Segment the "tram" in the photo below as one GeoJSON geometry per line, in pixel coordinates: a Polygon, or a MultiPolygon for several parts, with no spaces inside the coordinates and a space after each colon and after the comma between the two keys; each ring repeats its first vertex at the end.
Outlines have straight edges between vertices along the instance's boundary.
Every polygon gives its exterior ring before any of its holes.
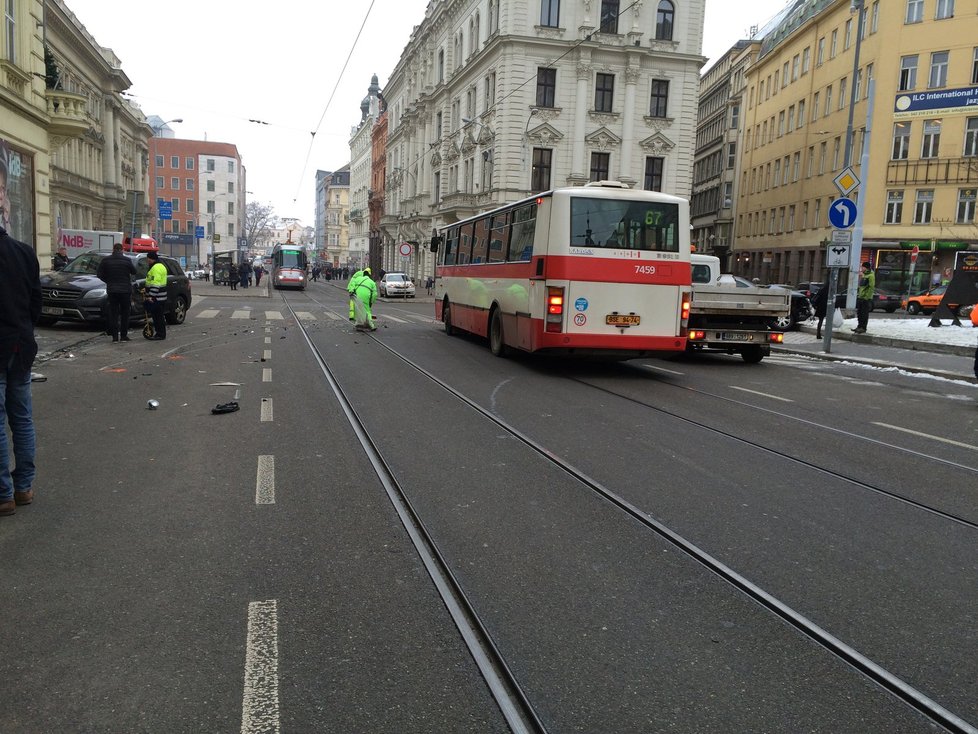
{"type": "Polygon", "coordinates": [[[271,283],[275,289],[290,288],[304,290],[307,284],[308,276],[308,258],[305,248],[300,245],[287,243],[274,246],[271,259],[271,283]]]}
{"type": "Polygon", "coordinates": [[[435,290],[435,314],[450,335],[458,329],[487,338],[492,352],[498,356],[512,350],[570,356],[604,356],[623,359],[684,351],[686,342],[691,294],[689,203],[681,197],[630,188],[620,182],[600,181],[578,187],[558,188],[449,225],[436,233],[432,246],[438,247],[435,290]]]}

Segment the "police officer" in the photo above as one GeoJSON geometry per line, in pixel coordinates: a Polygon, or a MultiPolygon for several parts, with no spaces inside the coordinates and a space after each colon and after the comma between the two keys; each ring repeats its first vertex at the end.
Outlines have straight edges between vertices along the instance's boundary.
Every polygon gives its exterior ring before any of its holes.
{"type": "Polygon", "coordinates": [[[167,283],[167,270],[164,264],[159,261],[159,255],[157,251],[151,251],[146,255],[151,266],[146,276],[145,287],[146,294],[144,306],[153,319],[154,329],[154,336],[150,339],[157,340],[164,340],[166,336],[165,308],[167,297],[166,287],[167,283]]]}

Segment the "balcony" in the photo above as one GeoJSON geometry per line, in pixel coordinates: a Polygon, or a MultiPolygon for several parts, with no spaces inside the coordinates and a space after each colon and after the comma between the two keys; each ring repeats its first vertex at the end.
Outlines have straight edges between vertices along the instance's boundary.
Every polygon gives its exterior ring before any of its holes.
{"type": "Polygon", "coordinates": [[[978,184],[978,157],[965,157],[961,158],[941,158],[888,161],[886,186],[954,184],[978,184]]]}
{"type": "Polygon", "coordinates": [[[52,149],[59,147],[69,139],[79,137],[90,127],[87,115],[87,97],[55,89],[45,89],[47,111],[50,121],[48,128],[48,133],[52,149]]]}

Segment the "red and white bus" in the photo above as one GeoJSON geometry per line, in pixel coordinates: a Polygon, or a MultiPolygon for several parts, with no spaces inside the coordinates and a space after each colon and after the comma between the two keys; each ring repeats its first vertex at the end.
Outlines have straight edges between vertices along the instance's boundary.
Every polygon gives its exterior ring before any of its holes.
{"type": "Polygon", "coordinates": [[[576,187],[555,189],[449,225],[441,230],[435,290],[435,313],[449,335],[459,329],[488,338],[491,351],[498,356],[511,349],[554,354],[629,358],[684,351],[691,290],[689,208],[685,199],[655,192],[629,189],[625,184],[603,181],[576,187]]]}

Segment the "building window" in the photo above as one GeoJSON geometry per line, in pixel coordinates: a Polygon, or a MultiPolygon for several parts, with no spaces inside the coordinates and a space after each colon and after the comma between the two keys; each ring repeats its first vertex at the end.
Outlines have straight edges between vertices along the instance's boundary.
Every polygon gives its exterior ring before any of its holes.
{"type": "Polygon", "coordinates": [[[735,141],[727,144],[727,161],[726,165],[727,169],[732,170],[736,167],[736,146],[737,148],[735,141]]]}
{"type": "Polygon", "coordinates": [[[917,190],[915,209],[914,212],[914,224],[927,224],[931,223],[934,195],[934,190],[917,190]]]}
{"type": "Polygon", "coordinates": [[[178,169],[179,167],[179,157],[177,156],[171,156],[170,165],[171,168],[178,169]]]}
{"type": "Polygon", "coordinates": [[[978,156],[978,117],[972,117],[967,119],[966,128],[966,132],[963,155],[969,157],[973,157],[978,156]]]}
{"type": "Polygon", "coordinates": [[[791,80],[793,82],[799,78],[801,62],[800,61],[800,55],[796,54],[792,59],[791,80]]]}
{"type": "Polygon", "coordinates": [[[185,190],[190,191],[194,190],[195,183],[193,178],[185,178],[185,190]]]}
{"type": "Polygon", "coordinates": [[[793,155],[792,174],[792,182],[797,182],[800,177],[801,153],[796,151],[793,155]]]}
{"type": "Polygon", "coordinates": [[[552,68],[539,67],[537,73],[536,105],[542,107],[553,108],[555,104],[556,76],[557,70],[552,68]]]}
{"type": "Polygon", "coordinates": [[[839,94],[838,109],[840,110],[845,108],[847,100],[847,91],[848,79],[844,77],[840,81],[839,90],[839,94]]]}
{"type": "Polygon", "coordinates": [[[973,189],[960,189],[959,191],[957,208],[956,223],[961,224],[970,224],[974,222],[975,216],[976,196],[977,192],[973,189]]]}
{"type": "Polygon", "coordinates": [[[935,19],[951,18],[954,14],[954,0],[937,0],[936,7],[935,19]]]}
{"type": "Polygon", "coordinates": [[[162,155],[155,155],[155,166],[158,168],[162,168],[164,165],[164,156],[162,155]]]}
{"type": "Polygon", "coordinates": [[[838,33],[837,29],[831,32],[830,39],[830,47],[829,58],[834,59],[837,54],[837,47],[838,33]]]}
{"type": "Polygon", "coordinates": [[[533,153],[531,179],[531,189],[535,192],[545,191],[550,188],[552,157],[553,150],[549,149],[534,148],[533,153]]]}
{"type": "Polygon", "coordinates": [[[173,212],[178,212],[180,211],[179,207],[180,201],[179,199],[172,199],[171,202],[171,208],[173,212]]]}
{"type": "Polygon", "coordinates": [[[816,121],[818,117],[820,92],[815,92],[813,96],[812,117],[812,122],[816,121]]]}
{"type": "Polygon", "coordinates": [[[853,93],[853,97],[855,100],[859,100],[861,95],[862,90],[863,70],[861,69],[856,72],[853,93]]]}
{"type": "Polygon", "coordinates": [[[484,83],[485,87],[484,92],[484,109],[489,110],[495,105],[495,90],[496,76],[495,72],[490,72],[485,78],[484,83]]]}
{"type": "Polygon", "coordinates": [[[206,190],[209,192],[214,192],[215,190],[215,182],[212,180],[208,180],[206,183],[206,190]]]}
{"type": "Polygon", "coordinates": [[[808,160],[807,167],[806,178],[811,178],[814,172],[815,154],[815,147],[811,145],[808,149],[808,160]]]}
{"type": "MultiPolygon", "coordinates": [[[[215,172],[215,160],[210,158],[206,159],[206,170],[209,172],[215,172]]],[[[213,189],[208,189],[211,190],[213,189]]]]}
{"type": "Polygon", "coordinates": [[[662,191],[663,182],[664,158],[660,157],[647,157],[645,162],[644,189],[651,191],[662,191]]]}
{"type": "Polygon", "coordinates": [[[834,141],[833,152],[833,158],[832,171],[840,169],[840,155],[842,147],[842,141],[841,137],[836,137],[834,141]]]}
{"type": "Polygon", "coordinates": [[[193,157],[189,156],[185,158],[185,166],[186,170],[194,170],[195,166],[195,162],[193,157]]]}
{"type": "Polygon", "coordinates": [[[944,87],[947,83],[948,66],[949,52],[945,51],[931,53],[931,63],[928,86],[932,88],[944,87]]]}
{"type": "Polygon", "coordinates": [[[875,33],[878,32],[879,20],[880,4],[879,0],[875,0],[872,7],[871,33],[875,33]]]}
{"type": "Polygon", "coordinates": [[[227,192],[233,194],[235,189],[235,185],[234,182],[228,182],[227,185],[227,192]]]}
{"type": "Polygon", "coordinates": [[[227,164],[227,172],[232,175],[235,171],[235,165],[234,161],[228,161],[227,164]]]}
{"type": "Polygon", "coordinates": [[[773,179],[773,187],[776,188],[781,177],[781,159],[774,160],[773,179]]]}
{"type": "Polygon", "coordinates": [[[661,0],[658,5],[656,20],[655,40],[671,41],[673,38],[674,14],[674,4],[669,0],[661,0]]]}
{"type": "Polygon", "coordinates": [[[901,189],[897,191],[888,191],[884,222],[886,224],[900,224],[902,220],[902,214],[904,193],[901,189]]]}
{"type": "Polygon", "coordinates": [[[160,189],[164,188],[164,177],[162,176],[156,176],[155,179],[155,188],[160,189]]]}
{"type": "Polygon", "coordinates": [[[803,51],[802,55],[801,74],[804,75],[808,73],[810,69],[811,55],[810,51],[810,47],[806,47],[803,51]]]}
{"type": "Polygon", "coordinates": [[[180,186],[180,179],[176,177],[171,177],[171,181],[170,188],[175,190],[179,190],[180,186]]]}
{"type": "Polygon", "coordinates": [[[601,6],[600,28],[601,33],[617,34],[618,30],[619,0],[601,0],[601,6]]]}
{"type": "Polygon", "coordinates": [[[194,199],[190,198],[185,200],[186,207],[185,205],[185,211],[189,213],[195,211],[195,206],[194,199]]]}
{"type": "Polygon", "coordinates": [[[907,0],[906,20],[904,21],[908,24],[922,22],[923,18],[923,0],[907,0]]]}
{"type": "Polygon", "coordinates": [[[444,83],[445,77],[445,54],[443,49],[440,49],[438,53],[437,60],[437,74],[439,83],[444,83]]]}
{"type": "Polygon", "coordinates": [[[844,27],[844,43],[843,50],[847,50],[851,47],[852,39],[852,26],[853,22],[851,18],[846,21],[844,27]]]}
{"type": "Polygon", "coordinates": [[[651,83],[650,108],[650,117],[664,118],[667,116],[669,85],[669,81],[653,79],[651,83]]]}
{"type": "Polygon", "coordinates": [[[785,132],[785,111],[783,110],[779,112],[778,119],[778,128],[777,137],[779,138],[783,136],[785,132]]]}
{"type": "Polygon", "coordinates": [[[612,112],[614,85],[614,74],[598,73],[596,75],[595,100],[594,110],[598,112],[612,112]]]}
{"type": "Polygon", "coordinates": [[[806,106],[806,101],[803,99],[798,102],[798,114],[796,130],[803,127],[805,122],[806,106]]]}
{"type": "Polygon", "coordinates": [[[732,105],[730,111],[730,121],[729,125],[730,129],[735,130],[739,129],[740,107],[739,105],[732,105]]]}
{"type": "Polygon", "coordinates": [[[904,160],[908,158],[909,152],[911,125],[909,121],[894,123],[893,132],[893,140],[891,160],[904,160]]]}
{"type": "Polygon", "coordinates": [[[938,157],[942,122],[939,118],[931,120],[925,120],[923,126],[923,134],[921,154],[920,158],[934,158],[938,157]]]}
{"type": "Polygon", "coordinates": [[[823,37],[818,40],[817,44],[816,59],[816,66],[821,66],[824,62],[825,42],[825,38],[823,37]]]}
{"type": "Polygon", "coordinates": [[[206,203],[206,213],[211,214],[216,212],[214,200],[208,200],[206,203]]]}
{"type": "Polygon", "coordinates": [[[605,153],[593,152],[591,156],[590,181],[600,181],[609,180],[610,153],[605,153]]]}
{"type": "Polygon", "coordinates": [[[821,218],[821,206],[822,202],[821,199],[815,199],[814,210],[812,224],[812,228],[818,228],[823,225],[820,224],[821,218]]]}
{"type": "Polygon", "coordinates": [[[826,89],[825,98],[825,104],[823,116],[828,116],[832,111],[832,97],[833,89],[830,84],[826,89]]]}
{"type": "Polygon", "coordinates": [[[818,173],[820,175],[824,174],[827,157],[827,142],[822,142],[820,145],[819,168],[818,173]]]}
{"type": "Polygon", "coordinates": [[[901,58],[901,65],[899,85],[899,91],[905,91],[913,90],[916,86],[918,59],[918,55],[910,55],[901,58]]]}

